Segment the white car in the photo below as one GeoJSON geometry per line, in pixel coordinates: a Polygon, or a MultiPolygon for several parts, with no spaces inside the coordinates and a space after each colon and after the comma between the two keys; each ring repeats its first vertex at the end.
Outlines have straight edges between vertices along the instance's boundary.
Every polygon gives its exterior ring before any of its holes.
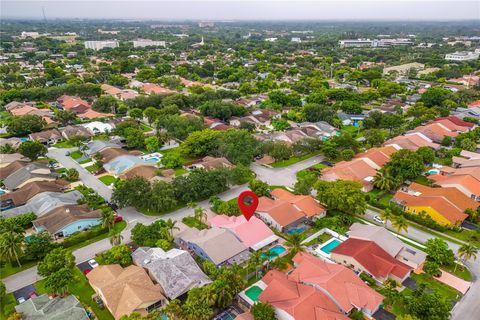
{"type": "Polygon", "coordinates": [[[384,224],[385,224],[385,221],[381,219],[378,215],[375,215],[373,218],[373,220],[379,223],[384,224]]]}
{"type": "Polygon", "coordinates": [[[24,297],[19,297],[17,300],[18,304],[20,304],[26,301],[24,297]]]}
{"type": "Polygon", "coordinates": [[[89,267],[95,268],[99,266],[99,265],[96,261],[95,259],[92,259],[88,261],[88,264],[91,266],[89,267]]]}

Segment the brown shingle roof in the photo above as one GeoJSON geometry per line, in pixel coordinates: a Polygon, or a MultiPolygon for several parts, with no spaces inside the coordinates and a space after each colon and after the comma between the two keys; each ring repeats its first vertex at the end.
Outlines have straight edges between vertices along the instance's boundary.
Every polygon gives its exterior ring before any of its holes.
{"type": "Polygon", "coordinates": [[[100,153],[102,156],[102,161],[103,163],[107,163],[113,160],[117,157],[123,155],[128,155],[129,153],[127,150],[119,148],[109,148],[100,152],[100,153]]]}
{"type": "Polygon", "coordinates": [[[22,168],[28,164],[29,162],[18,160],[20,161],[15,161],[11,163],[7,166],[1,169],[0,172],[0,180],[4,180],[5,179],[16,171],[22,168]]]}
{"type": "Polygon", "coordinates": [[[30,199],[37,194],[44,192],[61,192],[65,189],[65,185],[60,184],[55,181],[34,181],[24,185],[23,187],[15,191],[0,196],[0,201],[11,200],[15,206],[19,206],[24,204],[30,199]]]}
{"type": "Polygon", "coordinates": [[[38,227],[42,227],[46,229],[49,233],[54,234],[64,227],[73,222],[84,219],[92,219],[101,218],[102,214],[102,210],[97,210],[91,211],[86,204],[82,205],[78,205],[68,205],[56,208],[43,215],[39,218],[33,221],[34,226],[38,227]]]}

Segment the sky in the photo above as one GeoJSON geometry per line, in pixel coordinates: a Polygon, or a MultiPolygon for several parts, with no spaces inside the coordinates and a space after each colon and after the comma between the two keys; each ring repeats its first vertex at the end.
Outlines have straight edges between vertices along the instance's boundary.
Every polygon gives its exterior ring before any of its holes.
{"type": "Polygon", "coordinates": [[[1,18],[27,18],[42,19],[42,7],[44,7],[47,19],[62,18],[103,19],[142,19],[165,20],[343,20],[467,20],[480,20],[480,1],[430,0],[371,0],[367,1],[355,0],[312,0],[308,1],[278,0],[212,0],[208,1],[200,0],[178,0],[174,1],[156,0],[63,0],[59,1],[51,0],[0,0],[1,18]]]}

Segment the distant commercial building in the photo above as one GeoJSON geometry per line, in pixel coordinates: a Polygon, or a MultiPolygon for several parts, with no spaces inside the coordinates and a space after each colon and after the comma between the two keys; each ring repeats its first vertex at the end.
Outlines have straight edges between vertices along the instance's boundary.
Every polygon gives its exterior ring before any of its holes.
{"type": "Polygon", "coordinates": [[[116,40],[106,40],[104,41],[85,41],[85,43],[84,44],[86,49],[100,50],[106,48],[115,48],[119,46],[119,42],[116,40]]]}
{"type": "Polygon", "coordinates": [[[291,42],[301,43],[301,38],[297,37],[292,37],[291,40],[291,42]]]}
{"type": "Polygon", "coordinates": [[[213,27],[215,26],[214,22],[204,21],[200,22],[199,21],[198,25],[200,28],[204,28],[213,27]]]}
{"type": "Polygon", "coordinates": [[[143,47],[155,46],[160,47],[164,47],[166,46],[166,42],[164,41],[155,41],[148,39],[137,39],[139,40],[134,40],[133,43],[134,48],[143,47]]]}
{"type": "Polygon", "coordinates": [[[370,47],[374,48],[379,47],[402,46],[411,46],[414,44],[412,40],[408,39],[379,39],[381,40],[376,39],[370,40],[372,39],[347,39],[345,40],[340,40],[338,44],[342,47],[370,47]]]}
{"type": "Polygon", "coordinates": [[[454,61],[466,61],[475,60],[479,58],[480,54],[480,50],[476,49],[475,52],[465,51],[456,52],[448,54],[446,54],[445,59],[445,60],[454,61]]]}

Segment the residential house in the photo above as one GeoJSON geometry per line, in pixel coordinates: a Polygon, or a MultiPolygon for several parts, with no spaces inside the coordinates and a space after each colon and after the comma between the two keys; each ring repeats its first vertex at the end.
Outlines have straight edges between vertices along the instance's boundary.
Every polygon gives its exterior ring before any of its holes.
{"type": "Polygon", "coordinates": [[[300,123],[298,126],[304,130],[307,129],[313,129],[313,132],[311,133],[307,131],[304,131],[309,137],[318,138],[322,140],[326,140],[332,137],[340,135],[340,131],[339,130],[328,123],[324,121],[317,121],[319,122],[312,123],[308,122],[300,123]]]}
{"type": "Polygon", "coordinates": [[[351,268],[356,272],[364,272],[368,274],[378,281],[382,283],[388,279],[392,279],[401,283],[409,276],[413,268],[406,264],[392,257],[383,249],[373,241],[362,240],[360,239],[350,238],[331,250],[331,259],[339,263],[351,268]]]}
{"type": "Polygon", "coordinates": [[[352,126],[357,127],[359,126],[361,121],[362,121],[366,118],[366,114],[348,114],[343,112],[339,112],[338,115],[342,122],[342,125],[348,126],[352,126]]]}
{"type": "Polygon", "coordinates": [[[377,148],[372,148],[365,152],[358,154],[350,161],[342,161],[338,163],[333,167],[326,168],[322,170],[321,180],[333,182],[339,180],[346,180],[359,182],[362,186],[363,191],[367,192],[373,189],[373,180],[378,170],[380,170],[390,159],[391,155],[397,151],[398,146],[389,145],[389,146],[377,148]]]}
{"type": "Polygon", "coordinates": [[[202,169],[209,170],[221,168],[230,168],[234,165],[224,157],[215,158],[217,157],[206,156],[199,161],[186,165],[185,167],[189,169],[202,169]]]}
{"type": "Polygon", "coordinates": [[[33,106],[27,105],[21,107],[10,110],[10,113],[14,116],[36,115],[44,119],[48,126],[49,125],[54,123],[53,119],[52,121],[53,113],[50,109],[39,109],[33,106]]]}
{"type": "Polygon", "coordinates": [[[253,216],[248,220],[243,216],[237,216],[217,215],[208,219],[208,223],[212,226],[224,229],[230,232],[247,247],[255,251],[262,249],[262,248],[278,241],[279,237],[273,233],[263,221],[254,216],[253,216]]]}
{"type": "Polygon", "coordinates": [[[423,134],[419,132],[412,132],[407,134],[400,136],[395,137],[386,141],[383,145],[386,146],[393,146],[399,149],[407,149],[413,151],[415,151],[421,147],[429,147],[435,150],[440,149],[441,145],[438,143],[432,142],[434,141],[423,134]]]}
{"type": "Polygon", "coordinates": [[[72,111],[81,119],[92,119],[102,117],[110,117],[114,115],[110,113],[102,113],[95,111],[91,108],[91,104],[84,100],[78,97],[73,96],[63,95],[57,99],[57,105],[59,109],[72,111]]]}
{"type": "MultiPolygon", "coordinates": [[[[3,147],[8,144],[12,147],[16,149],[24,142],[19,138],[15,137],[10,137],[12,138],[0,138],[0,146],[3,147]]],[[[0,163],[1,164],[3,164],[1,160],[0,163]]],[[[3,154],[2,155],[3,157],[3,154]]]]}
{"type": "Polygon", "coordinates": [[[438,144],[442,142],[443,138],[447,136],[453,139],[460,134],[456,131],[451,130],[441,123],[434,122],[426,125],[417,127],[407,133],[420,133],[428,138],[433,142],[438,144]]]}
{"type": "Polygon", "coordinates": [[[31,212],[35,212],[37,216],[41,216],[56,208],[67,205],[72,205],[77,204],[79,200],[83,198],[83,195],[78,191],[77,190],[70,192],[66,193],[56,192],[44,192],[37,194],[30,199],[23,205],[17,207],[13,207],[1,212],[4,217],[12,217],[20,215],[31,212]]]}
{"type": "Polygon", "coordinates": [[[303,226],[308,221],[306,220],[325,216],[327,210],[321,205],[311,196],[295,195],[281,188],[272,190],[271,195],[273,199],[266,197],[261,197],[255,214],[268,225],[282,232],[288,232],[288,230],[303,226]]]}
{"type": "Polygon", "coordinates": [[[75,137],[79,137],[90,138],[93,134],[86,128],[82,126],[72,126],[70,125],[60,130],[62,136],[66,139],[70,139],[75,137]]]}
{"type": "Polygon", "coordinates": [[[264,288],[258,298],[259,302],[271,304],[274,307],[277,319],[281,320],[304,319],[318,319],[347,320],[348,318],[332,300],[322,291],[317,289],[312,286],[303,284],[296,280],[277,270],[271,270],[261,279],[264,284],[264,288]]]}
{"type": "Polygon", "coordinates": [[[143,83],[142,90],[147,94],[164,94],[173,93],[176,92],[167,88],[161,87],[160,85],[156,84],[149,83],[145,83],[144,85],[143,83]]]}
{"type": "Polygon", "coordinates": [[[357,309],[371,317],[380,307],[382,304],[384,297],[371,288],[351,270],[341,265],[324,261],[307,253],[297,253],[293,259],[295,268],[288,276],[289,279],[294,279],[300,283],[311,286],[325,293],[330,300],[345,314],[349,314],[353,309],[357,309]]]}
{"type": "Polygon", "coordinates": [[[222,122],[218,119],[209,117],[204,117],[204,125],[208,128],[219,131],[224,131],[230,129],[231,127],[222,122]]]}
{"type": "Polygon", "coordinates": [[[230,124],[234,127],[240,127],[241,123],[245,122],[253,124],[257,127],[263,126],[266,127],[271,128],[271,119],[279,119],[281,116],[281,114],[277,112],[270,109],[257,109],[251,111],[250,115],[247,115],[243,117],[234,117],[230,120],[230,124]]]}
{"type": "Polygon", "coordinates": [[[61,133],[56,129],[50,129],[52,130],[48,130],[29,134],[29,138],[32,140],[48,145],[56,144],[58,142],[63,139],[63,137],[61,133]]]}
{"type": "Polygon", "coordinates": [[[130,179],[134,177],[141,177],[149,181],[154,179],[157,177],[161,177],[156,173],[160,170],[154,166],[150,165],[138,165],[131,168],[118,177],[121,179],[130,179]]]}
{"type": "Polygon", "coordinates": [[[110,150],[117,151],[123,150],[128,154],[119,154],[111,160],[105,160],[103,168],[113,175],[118,176],[137,166],[147,166],[149,165],[155,167],[156,162],[147,161],[133,155],[130,155],[125,149],[121,149],[111,148],[113,149],[108,149],[102,152],[103,159],[110,159],[110,157],[106,157],[105,153],[110,150]]]}
{"type": "Polygon", "coordinates": [[[458,108],[450,113],[452,114],[452,115],[462,120],[466,118],[473,118],[479,120],[480,120],[480,105],[478,106],[474,106],[467,108],[458,108]]]}
{"type": "Polygon", "coordinates": [[[204,259],[208,259],[217,266],[236,263],[239,264],[249,259],[250,254],[247,247],[231,233],[227,230],[215,227],[212,228],[201,230],[194,228],[189,228],[177,234],[175,241],[180,247],[180,248],[194,252],[198,256],[204,259]]]}
{"type": "Polygon", "coordinates": [[[389,231],[386,228],[374,225],[367,225],[359,223],[354,223],[350,228],[348,235],[349,238],[369,241],[373,241],[391,256],[417,270],[421,270],[426,259],[426,253],[405,243],[399,239],[389,231]]]}
{"type": "Polygon", "coordinates": [[[476,201],[480,201],[480,181],[474,177],[468,174],[464,175],[447,175],[449,176],[434,174],[436,175],[429,175],[428,179],[432,180],[434,185],[442,187],[453,187],[457,189],[463,193],[467,196],[476,201]]]}
{"type": "Polygon", "coordinates": [[[15,306],[15,311],[21,314],[21,319],[26,320],[56,320],[60,319],[79,320],[89,320],[87,313],[78,299],[74,295],[70,295],[63,297],[58,296],[51,298],[46,294],[44,294],[37,297],[33,297],[20,304],[15,306]]]}
{"type": "Polygon", "coordinates": [[[186,251],[174,248],[166,251],[160,248],[156,248],[140,247],[132,253],[133,262],[138,266],[145,268],[153,281],[159,284],[162,290],[162,294],[171,299],[175,299],[186,293],[193,288],[200,288],[212,282],[203,272],[189,253],[186,251]]]}
{"type": "Polygon", "coordinates": [[[82,205],[72,204],[74,205],[67,205],[56,208],[47,212],[32,222],[34,229],[38,232],[46,231],[54,237],[56,238],[67,237],[76,232],[86,230],[101,223],[102,211],[100,210],[91,210],[86,204],[82,205]]]}
{"type": "Polygon", "coordinates": [[[0,180],[3,180],[4,186],[10,190],[14,190],[21,187],[30,182],[37,181],[52,181],[57,179],[58,174],[52,172],[46,163],[40,162],[32,162],[16,161],[3,168],[0,173],[0,180]]]}
{"type": "Polygon", "coordinates": [[[98,121],[94,121],[92,122],[86,123],[79,125],[87,129],[90,133],[94,135],[104,133],[111,133],[114,128],[110,123],[106,123],[98,121]]]}
{"type": "Polygon", "coordinates": [[[120,89],[116,87],[107,84],[103,84],[102,83],[101,88],[107,96],[108,95],[112,96],[123,101],[127,101],[126,100],[135,98],[139,95],[137,91],[129,89],[120,89]]]}
{"type": "Polygon", "coordinates": [[[116,320],[120,319],[124,315],[128,316],[133,313],[139,313],[144,316],[154,309],[164,306],[167,302],[166,298],[161,294],[161,286],[158,284],[154,284],[144,269],[134,264],[123,269],[119,264],[113,265],[101,265],[95,268],[90,272],[86,276],[92,287],[116,320]]]}
{"type": "Polygon", "coordinates": [[[0,168],[3,168],[9,165],[14,162],[19,161],[27,161],[29,160],[19,153],[15,153],[11,154],[0,154],[0,168]]]}
{"type": "Polygon", "coordinates": [[[34,106],[37,104],[34,102],[22,102],[12,101],[4,106],[4,108],[5,110],[10,112],[12,110],[26,106],[34,106]]]}
{"type": "Polygon", "coordinates": [[[24,204],[33,197],[38,194],[45,192],[62,192],[66,189],[66,185],[57,180],[58,181],[35,181],[25,184],[23,187],[12,192],[0,195],[1,206],[2,210],[6,208],[18,207],[24,204]]]}
{"type": "Polygon", "coordinates": [[[112,148],[122,148],[123,145],[117,140],[92,140],[94,141],[89,141],[86,145],[87,149],[84,152],[86,156],[91,157],[107,149],[112,148]]]}

